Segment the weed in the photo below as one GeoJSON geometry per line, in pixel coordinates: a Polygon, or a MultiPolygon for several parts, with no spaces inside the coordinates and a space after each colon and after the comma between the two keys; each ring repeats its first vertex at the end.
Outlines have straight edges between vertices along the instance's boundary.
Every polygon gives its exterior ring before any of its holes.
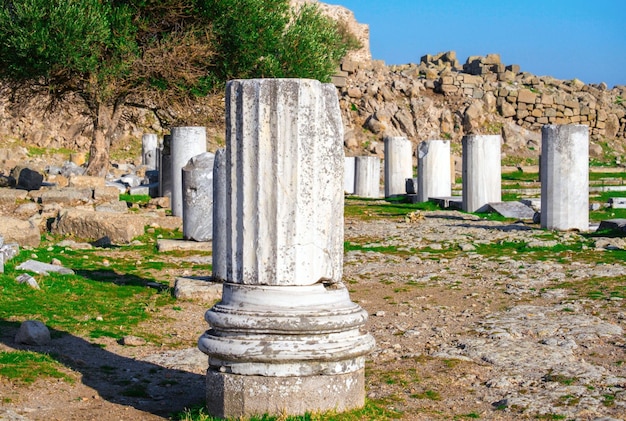
{"type": "Polygon", "coordinates": [[[426,399],[436,401],[442,400],[440,394],[436,391],[429,389],[423,392],[410,395],[412,398],[419,399],[426,399]]]}

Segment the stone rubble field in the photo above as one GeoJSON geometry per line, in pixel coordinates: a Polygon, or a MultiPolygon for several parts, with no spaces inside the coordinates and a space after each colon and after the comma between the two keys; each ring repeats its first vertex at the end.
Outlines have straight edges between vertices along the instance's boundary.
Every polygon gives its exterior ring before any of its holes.
{"type": "MultiPolygon", "coordinates": [[[[623,238],[596,237],[590,240],[576,232],[549,233],[535,225],[492,221],[456,211],[417,211],[405,218],[396,216],[346,217],[345,240],[348,244],[344,262],[344,279],[352,298],[371,314],[366,327],[378,342],[366,365],[367,398],[390,412],[382,419],[427,420],[473,419],[502,420],[535,419],[624,420],[626,412],[626,341],[623,330],[626,318],[622,296],[626,287],[626,264],[622,261],[603,262],[606,256],[624,248],[623,238]],[[511,244],[525,244],[527,248],[514,249],[511,244]],[[597,290],[606,293],[600,296],[591,293],[597,290]]],[[[203,403],[206,356],[196,349],[197,338],[207,327],[202,314],[212,303],[189,299],[179,300],[180,308],[156,322],[145,322],[139,329],[157,334],[173,333],[181,340],[177,346],[164,348],[150,342],[139,342],[129,346],[106,337],[96,340],[71,336],[52,340],[51,345],[32,349],[71,357],[81,375],[74,384],[49,379],[23,386],[0,380],[0,396],[11,398],[0,403],[0,419],[15,420],[123,419],[142,420],[168,419],[172,411],[203,403]],[[121,379],[149,382],[148,397],[116,396],[115,384],[121,379]],[[102,376],[101,364],[123,367],[116,375],[102,376]]],[[[11,342],[15,332],[3,331],[0,346],[2,350],[20,348],[11,342]]],[[[163,280],[178,274],[163,273],[163,280]]]]}

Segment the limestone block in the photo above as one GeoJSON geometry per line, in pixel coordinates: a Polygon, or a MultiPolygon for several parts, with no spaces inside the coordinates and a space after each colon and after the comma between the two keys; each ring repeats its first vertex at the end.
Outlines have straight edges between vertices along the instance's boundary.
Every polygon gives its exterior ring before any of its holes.
{"type": "Polygon", "coordinates": [[[560,230],[576,229],[582,231],[589,231],[589,138],[588,127],[584,125],[547,125],[542,128],[541,181],[541,227],[545,229],[560,230]]]}
{"type": "Polygon", "coordinates": [[[58,221],[53,225],[52,232],[63,235],[73,235],[78,238],[95,241],[107,237],[114,244],[125,244],[129,243],[136,237],[144,233],[144,225],[147,225],[144,218],[136,215],[132,215],[109,212],[101,212],[82,210],[72,208],[68,208],[60,212],[58,221]]]}
{"type": "Polygon", "coordinates": [[[517,101],[520,103],[524,103],[533,104],[536,102],[537,94],[533,93],[531,90],[527,89],[520,89],[518,93],[518,96],[517,101]]]}
{"type": "Polygon", "coordinates": [[[90,188],[66,188],[62,189],[52,189],[38,192],[33,195],[31,191],[31,196],[43,204],[56,203],[66,205],[84,203],[91,201],[93,194],[93,190],[90,188]]]}
{"type": "Polygon", "coordinates": [[[385,137],[384,142],[385,148],[384,171],[384,185],[385,197],[405,194],[405,179],[413,177],[413,158],[412,144],[406,137],[385,137]]]}
{"type": "Polygon", "coordinates": [[[25,200],[28,194],[26,190],[17,190],[9,188],[0,188],[0,204],[14,204],[18,200],[25,200]]]}
{"type": "Polygon", "coordinates": [[[30,345],[45,345],[50,342],[51,338],[49,330],[44,323],[34,320],[27,320],[22,323],[14,339],[16,343],[30,345]]]}
{"type": "Polygon", "coordinates": [[[72,174],[68,179],[68,186],[76,188],[89,188],[93,189],[97,187],[101,188],[105,187],[105,178],[92,176],[78,175],[72,174]]]}
{"type": "Polygon", "coordinates": [[[229,282],[266,285],[309,285],[324,280],[337,283],[341,280],[343,251],[343,181],[344,157],[342,148],[343,128],[336,90],[332,85],[304,79],[254,79],[233,81],[227,85],[226,106],[227,131],[226,135],[227,209],[227,269],[229,282]]]}
{"type": "Polygon", "coordinates": [[[207,303],[215,302],[220,300],[222,295],[222,283],[212,282],[202,279],[180,278],[175,278],[174,295],[177,299],[200,300],[207,303]]]}
{"type": "Polygon", "coordinates": [[[41,234],[38,226],[31,221],[24,221],[16,218],[5,216],[0,216],[0,234],[4,239],[7,244],[13,242],[23,246],[28,246],[35,247],[39,246],[41,239],[41,234]]]}

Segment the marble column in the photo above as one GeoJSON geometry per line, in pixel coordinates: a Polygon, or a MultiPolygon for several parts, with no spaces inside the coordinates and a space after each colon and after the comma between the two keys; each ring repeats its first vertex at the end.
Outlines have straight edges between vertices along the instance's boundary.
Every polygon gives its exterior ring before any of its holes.
{"type": "Polygon", "coordinates": [[[182,217],[183,200],[182,185],[182,169],[192,157],[207,151],[206,138],[206,127],[173,127],[171,137],[171,178],[172,182],[171,193],[171,203],[172,215],[182,217]]]}
{"type": "Polygon", "coordinates": [[[298,79],[254,79],[230,81],[226,88],[226,276],[222,300],[204,315],[211,328],[199,339],[198,348],[210,356],[207,374],[207,408],[212,416],[234,418],[264,413],[293,415],[330,410],[344,411],[364,405],[364,361],[375,344],[370,334],[360,332],[367,318],[366,312],[351,300],[342,282],[343,246],[343,127],[335,86],[312,80],[298,79]]]}
{"type": "Polygon", "coordinates": [[[171,162],[171,135],[168,134],[163,136],[163,144],[157,151],[159,166],[159,189],[158,193],[160,197],[169,197],[171,200],[172,179],[171,162]]]}
{"type": "Polygon", "coordinates": [[[209,152],[205,152],[191,158],[187,164],[182,169],[183,211],[183,238],[187,240],[202,241],[211,241],[213,232],[213,174],[215,155],[209,152]]]}
{"type": "Polygon", "coordinates": [[[417,198],[417,202],[427,202],[430,197],[450,197],[452,194],[451,190],[452,186],[451,173],[450,142],[447,140],[428,140],[420,143],[417,152],[418,157],[417,198]]]}
{"type": "Polygon", "coordinates": [[[355,176],[356,166],[355,157],[345,157],[344,166],[344,192],[351,195],[355,193],[355,176]]]}
{"type": "Polygon", "coordinates": [[[400,195],[404,195],[406,191],[406,178],[413,178],[413,153],[412,144],[406,137],[384,137],[384,193],[385,197],[390,197],[400,195]]]}
{"type": "Polygon", "coordinates": [[[589,231],[589,131],[587,125],[545,125],[542,129],[542,148],[540,169],[541,173],[541,202],[540,223],[542,228],[553,230],[568,230],[575,229],[581,231],[589,231]]]}
{"type": "Polygon", "coordinates": [[[214,282],[225,282],[227,278],[226,273],[226,193],[227,189],[226,178],[226,162],[225,149],[218,149],[215,154],[213,173],[213,208],[212,212],[213,222],[212,226],[213,230],[212,237],[212,276],[214,282]]]}
{"type": "Polygon", "coordinates": [[[462,208],[464,212],[484,212],[488,210],[488,203],[501,202],[501,135],[468,135],[463,137],[462,142],[463,153],[462,164],[463,201],[462,208]]]}
{"type": "Polygon", "coordinates": [[[355,158],[355,195],[360,197],[373,198],[380,198],[380,158],[376,156],[359,156],[355,158]]]}
{"type": "Polygon", "coordinates": [[[156,134],[144,134],[142,137],[142,164],[149,168],[153,170],[157,169],[157,160],[158,138],[156,134]]]}

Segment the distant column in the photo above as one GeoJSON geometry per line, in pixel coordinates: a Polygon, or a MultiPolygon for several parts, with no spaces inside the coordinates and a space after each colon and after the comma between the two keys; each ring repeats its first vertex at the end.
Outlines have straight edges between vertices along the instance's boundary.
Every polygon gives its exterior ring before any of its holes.
{"type": "Polygon", "coordinates": [[[187,240],[202,241],[211,241],[213,233],[213,170],[215,155],[209,152],[205,152],[191,158],[187,164],[182,169],[183,213],[183,238],[187,240]]]}
{"type": "Polygon", "coordinates": [[[385,197],[389,197],[404,194],[406,189],[406,178],[413,178],[413,155],[412,144],[406,137],[385,137],[384,142],[384,191],[385,197]]]}
{"type": "Polygon", "coordinates": [[[172,215],[182,217],[183,200],[182,185],[182,169],[192,157],[200,154],[206,151],[206,131],[205,127],[172,127],[171,150],[171,175],[172,184],[171,203],[172,215]]]}
{"type": "Polygon", "coordinates": [[[355,193],[355,178],[356,166],[355,157],[344,157],[344,192],[351,195],[355,193]]]}
{"type": "Polygon", "coordinates": [[[360,156],[355,158],[355,195],[360,197],[373,198],[380,198],[380,158],[376,156],[360,156]]]}
{"type": "Polygon", "coordinates": [[[163,145],[158,149],[159,181],[159,197],[167,197],[171,199],[172,174],[171,167],[171,135],[168,134],[163,136],[163,145]]]}
{"type": "Polygon", "coordinates": [[[142,137],[142,164],[152,170],[157,169],[157,160],[158,138],[156,134],[144,134],[142,137]]]}
{"type": "Polygon", "coordinates": [[[589,231],[589,131],[587,125],[544,125],[542,131],[541,176],[541,203],[540,222],[542,228],[553,230],[565,230],[576,229],[582,231],[589,231]]]}
{"type": "Polygon", "coordinates": [[[495,202],[501,202],[501,135],[468,135],[463,137],[462,142],[463,153],[462,164],[463,201],[462,208],[464,212],[484,212],[488,210],[488,203],[495,202]]]}
{"type": "Polygon", "coordinates": [[[213,218],[212,251],[212,274],[214,282],[226,282],[226,258],[227,254],[226,249],[226,202],[227,198],[226,163],[225,149],[217,149],[215,156],[213,171],[213,218]]]}
{"type": "Polygon", "coordinates": [[[417,152],[418,156],[417,199],[418,202],[424,202],[428,201],[430,197],[447,197],[451,196],[451,171],[450,142],[446,140],[428,140],[420,143],[417,152]]]}
{"type": "Polygon", "coordinates": [[[364,359],[375,344],[370,334],[360,332],[367,318],[366,312],[350,300],[348,290],[342,282],[343,256],[343,126],[335,85],[300,79],[254,79],[230,81],[226,88],[226,221],[224,227],[226,239],[226,277],[221,301],[206,312],[205,319],[211,327],[198,340],[199,349],[208,355],[207,386],[207,409],[211,415],[223,418],[247,417],[255,414],[292,415],[331,410],[343,411],[364,405],[364,359]]]}

